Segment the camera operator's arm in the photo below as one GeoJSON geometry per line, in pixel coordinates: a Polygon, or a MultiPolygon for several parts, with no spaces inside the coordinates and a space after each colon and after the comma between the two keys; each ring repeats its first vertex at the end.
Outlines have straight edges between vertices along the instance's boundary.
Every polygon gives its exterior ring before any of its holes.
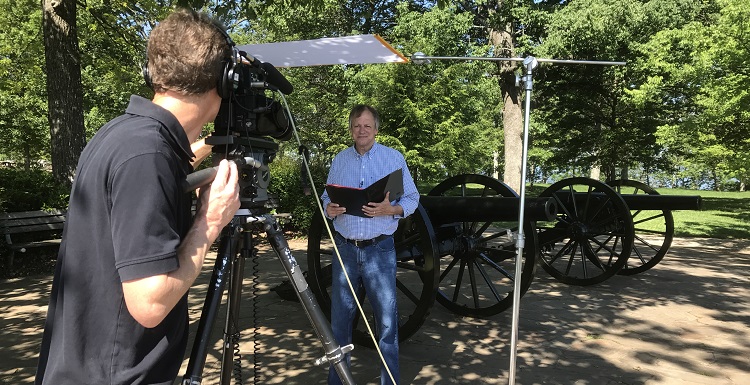
{"type": "Polygon", "coordinates": [[[205,143],[205,137],[191,144],[191,149],[195,156],[195,158],[191,161],[191,165],[195,168],[206,158],[210,155],[212,150],[212,146],[205,143]]]}
{"type": "Polygon", "coordinates": [[[161,322],[190,288],[201,271],[205,256],[211,245],[219,235],[223,227],[229,223],[240,206],[239,197],[238,172],[235,163],[222,160],[219,166],[216,177],[210,186],[202,188],[199,195],[200,200],[193,224],[188,233],[182,240],[178,248],[179,268],[169,273],[123,282],[123,293],[128,310],[135,320],[145,327],[155,327],[161,322]]]}

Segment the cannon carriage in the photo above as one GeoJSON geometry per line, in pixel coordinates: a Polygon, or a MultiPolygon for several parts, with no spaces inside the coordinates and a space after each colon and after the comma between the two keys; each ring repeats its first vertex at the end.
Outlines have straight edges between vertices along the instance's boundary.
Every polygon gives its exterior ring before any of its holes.
{"type": "MultiPolygon", "coordinates": [[[[435,300],[455,314],[473,317],[493,316],[511,307],[515,280],[520,279],[521,296],[531,285],[537,264],[556,279],[567,284],[588,285],[599,283],[618,273],[628,275],[643,272],[656,265],[664,257],[672,241],[674,226],[671,210],[700,208],[700,197],[664,196],[640,182],[623,180],[607,184],[588,178],[569,178],[552,185],[536,197],[526,198],[524,203],[523,244],[521,278],[515,277],[515,264],[518,247],[518,216],[521,199],[510,187],[493,178],[472,173],[450,177],[421,197],[417,212],[402,220],[394,236],[398,261],[397,283],[400,325],[399,336],[402,341],[413,335],[426,320],[435,300]]],[[[323,217],[319,212],[311,223],[308,241],[308,280],[325,312],[330,309],[331,264],[336,257],[323,217]]],[[[355,321],[355,342],[369,346],[371,342],[361,322],[355,321]]]]}

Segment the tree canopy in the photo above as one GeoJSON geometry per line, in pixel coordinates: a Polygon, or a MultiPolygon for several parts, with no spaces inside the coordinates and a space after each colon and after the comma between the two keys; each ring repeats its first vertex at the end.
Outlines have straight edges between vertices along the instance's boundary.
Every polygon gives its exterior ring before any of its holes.
{"type": "MultiPolygon", "coordinates": [[[[51,33],[42,25],[45,2],[0,0],[0,157],[28,168],[62,161],[54,154],[77,151],[67,136],[80,132],[89,139],[102,124],[122,112],[130,94],[150,95],[139,74],[149,30],[176,6],[187,6],[219,17],[239,45],[371,33],[379,34],[407,57],[419,50],[431,56],[482,57],[511,55],[563,59],[625,61],[626,66],[564,65],[541,64],[534,74],[528,178],[543,182],[600,169],[607,179],[626,175],[656,185],[719,189],[743,189],[750,178],[750,90],[749,63],[750,11],[745,0],[585,0],[520,2],[504,1],[379,1],[365,2],[338,0],[278,1],[217,1],[191,0],[120,3],[98,0],[76,3],[74,37],[80,58],[64,68],[79,66],[80,78],[64,81],[80,83],[81,102],[67,96],[65,83],[49,89],[50,81],[61,79],[60,70],[53,71],[45,57],[45,37],[51,33]],[[80,108],[82,119],[63,120],[80,108]]],[[[496,173],[493,161],[506,147],[518,148],[518,133],[505,137],[513,121],[508,103],[520,104],[523,97],[513,86],[513,76],[522,74],[517,64],[498,66],[485,61],[437,60],[428,65],[394,64],[321,66],[281,69],[296,89],[288,98],[304,144],[312,150],[314,166],[325,168],[335,153],[349,144],[345,118],[352,103],[373,103],[381,112],[383,120],[379,141],[403,151],[418,181],[433,184],[458,173],[496,173]]],[[[285,142],[280,156],[296,157],[296,143],[285,142]]]]}

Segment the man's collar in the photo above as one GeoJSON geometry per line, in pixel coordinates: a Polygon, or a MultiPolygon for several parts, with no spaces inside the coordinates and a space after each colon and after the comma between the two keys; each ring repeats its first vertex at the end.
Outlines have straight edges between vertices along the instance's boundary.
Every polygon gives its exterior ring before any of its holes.
{"type": "Polygon", "coordinates": [[[147,99],[137,95],[131,95],[130,102],[125,113],[148,117],[158,121],[164,126],[171,137],[187,158],[189,160],[193,159],[195,156],[190,147],[190,142],[184,129],[175,116],[169,111],[147,99]]]}
{"type": "Polygon", "coordinates": [[[363,157],[367,156],[368,157],[372,157],[377,151],[378,146],[380,146],[378,142],[374,142],[372,146],[365,154],[361,154],[357,151],[356,146],[357,145],[353,145],[351,148],[354,153],[357,157],[363,157]]]}

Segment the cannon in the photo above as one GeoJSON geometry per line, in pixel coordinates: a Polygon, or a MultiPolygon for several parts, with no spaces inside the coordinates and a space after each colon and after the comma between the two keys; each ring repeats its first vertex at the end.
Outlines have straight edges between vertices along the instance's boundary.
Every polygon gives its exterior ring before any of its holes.
{"type": "MultiPolygon", "coordinates": [[[[515,259],[517,251],[519,196],[504,183],[484,175],[464,174],[446,179],[420,198],[420,205],[414,214],[402,220],[395,235],[398,263],[397,282],[400,325],[399,336],[402,341],[413,335],[426,320],[435,300],[455,314],[474,317],[493,316],[511,307],[515,280],[520,278],[521,296],[530,288],[537,263],[554,278],[567,284],[589,285],[601,282],[616,274],[635,274],[651,268],[661,260],[671,244],[674,228],[670,209],[698,209],[701,197],[664,197],[637,181],[618,181],[607,184],[588,178],[570,178],[551,185],[538,196],[525,199],[523,231],[525,239],[522,260],[522,277],[515,277],[515,259]],[[631,253],[636,255],[629,264],[631,253]]],[[[330,309],[331,265],[334,251],[322,216],[319,212],[312,220],[308,240],[308,281],[325,313],[330,309]]],[[[354,339],[357,344],[370,345],[371,341],[361,323],[356,320],[354,339]]],[[[366,314],[372,314],[365,305],[366,314]]]]}
{"type": "Polygon", "coordinates": [[[539,262],[543,269],[556,279],[567,284],[586,286],[602,282],[615,274],[630,275],[644,272],[659,263],[671,245],[675,227],[671,210],[698,210],[701,206],[701,196],[667,196],[658,194],[655,190],[640,182],[625,180],[612,181],[607,184],[588,178],[568,178],[551,185],[541,193],[539,197],[553,197],[558,207],[557,218],[550,222],[537,222],[539,249],[539,262]]]}

